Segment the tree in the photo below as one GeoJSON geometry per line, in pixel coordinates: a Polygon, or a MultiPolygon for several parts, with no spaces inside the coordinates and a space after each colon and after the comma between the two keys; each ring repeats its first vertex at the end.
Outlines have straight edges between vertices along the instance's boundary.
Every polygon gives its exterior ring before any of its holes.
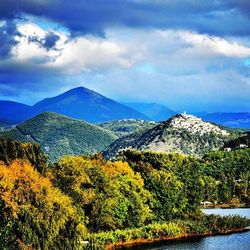
{"type": "Polygon", "coordinates": [[[60,188],[63,192],[71,197],[81,213],[89,217],[89,228],[96,231],[138,226],[142,225],[152,217],[149,203],[151,196],[150,192],[144,189],[144,182],[140,175],[134,173],[127,163],[117,162],[107,162],[97,157],[92,158],[68,156],[61,159],[54,167],[52,171],[53,179],[54,184],[60,188]]]}
{"type": "Polygon", "coordinates": [[[200,178],[201,177],[199,167],[198,161],[191,157],[175,153],[170,153],[166,154],[162,153],[156,153],[147,151],[141,152],[133,150],[127,150],[122,153],[120,159],[127,162],[135,172],[139,172],[143,177],[145,184],[145,188],[149,190],[153,195],[156,201],[156,204],[153,211],[158,219],[163,220],[175,218],[178,215],[194,212],[198,210],[200,204],[202,192],[200,178]]]}
{"type": "Polygon", "coordinates": [[[80,220],[70,198],[66,196],[57,188],[53,187],[49,179],[42,176],[26,161],[17,160],[8,165],[0,163],[0,215],[1,219],[0,226],[0,249],[63,249],[67,248],[76,249],[78,242],[85,231],[84,223],[80,220]]]}
{"type": "Polygon", "coordinates": [[[141,226],[151,221],[153,217],[151,207],[152,197],[149,191],[144,188],[144,182],[140,174],[133,171],[127,163],[117,161],[119,162],[109,162],[101,166],[101,170],[105,177],[105,181],[101,191],[97,196],[93,204],[93,210],[91,214],[90,221],[95,230],[110,230],[141,226]]]}
{"type": "Polygon", "coordinates": [[[148,185],[147,183],[147,188],[152,192],[154,199],[154,212],[156,213],[158,220],[170,220],[177,217],[182,210],[185,207],[187,200],[182,196],[183,192],[183,183],[177,179],[177,177],[171,173],[163,169],[161,170],[156,170],[154,169],[148,174],[147,179],[148,185]]]}
{"type": "Polygon", "coordinates": [[[41,174],[45,174],[47,170],[47,158],[43,153],[39,145],[37,144],[27,143],[23,143],[15,141],[8,139],[0,139],[0,161],[2,161],[6,163],[6,164],[10,164],[13,160],[18,159],[28,160],[41,174]]]}

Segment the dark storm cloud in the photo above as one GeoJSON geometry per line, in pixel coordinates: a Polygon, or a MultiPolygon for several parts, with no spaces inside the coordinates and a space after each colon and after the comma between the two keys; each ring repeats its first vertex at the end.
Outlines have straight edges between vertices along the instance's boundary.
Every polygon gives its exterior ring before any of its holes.
{"type": "Polygon", "coordinates": [[[32,98],[36,99],[39,92],[46,92],[50,93],[52,91],[56,89],[60,86],[64,79],[64,75],[60,74],[62,73],[39,65],[37,65],[31,62],[22,63],[12,62],[6,63],[0,63],[0,96],[3,97],[5,96],[10,98],[19,96],[26,92],[31,93],[29,98],[26,102],[31,104],[33,100],[32,98]]]}
{"type": "Polygon", "coordinates": [[[61,37],[56,34],[52,32],[49,32],[44,39],[43,46],[48,49],[50,49],[54,47],[56,43],[60,38],[61,37]]]}
{"type": "Polygon", "coordinates": [[[17,44],[16,39],[15,41],[14,37],[20,35],[16,28],[16,25],[11,21],[6,21],[5,23],[4,21],[0,27],[0,59],[2,59],[8,57],[10,53],[12,47],[17,44]]]}
{"type": "Polygon", "coordinates": [[[70,29],[73,35],[90,33],[99,35],[103,35],[106,27],[118,26],[122,25],[131,27],[158,28],[177,28],[194,30],[203,33],[207,33],[217,35],[237,35],[242,36],[250,34],[250,26],[245,24],[250,21],[250,1],[244,0],[175,0],[158,0],[154,1],[144,0],[111,0],[107,1],[101,0],[70,0],[21,0],[17,1],[13,0],[0,0],[0,17],[5,18],[18,18],[24,13],[47,18],[63,25],[70,29]]]}
{"type": "Polygon", "coordinates": [[[40,38],[36,36],[29,36],[28,39],[29,42],[32,43],[34,42],[39,44],[41,46],[47,49],[47,50],[52,49],[55,47],[57,41],[60,40],[60,36],[55,33],[51,31],[49,31],[44,38],[40,38]]]}

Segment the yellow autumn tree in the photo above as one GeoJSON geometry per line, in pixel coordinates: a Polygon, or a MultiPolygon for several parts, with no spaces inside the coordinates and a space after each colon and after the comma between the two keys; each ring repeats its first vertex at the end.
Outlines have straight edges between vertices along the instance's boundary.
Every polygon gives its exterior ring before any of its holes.
{"type": "Polygon", "coordinates": [[[85,230],[85,226],[80,220],[70,198],[62,193],[58,188],[53,187],[49,179],[42,176],[26,161],[15,160],[9,166],[0,161],[0,215],[1,219],[0,226],[0,249],[70,249],[77,249],[78,243],[85,230]]]}

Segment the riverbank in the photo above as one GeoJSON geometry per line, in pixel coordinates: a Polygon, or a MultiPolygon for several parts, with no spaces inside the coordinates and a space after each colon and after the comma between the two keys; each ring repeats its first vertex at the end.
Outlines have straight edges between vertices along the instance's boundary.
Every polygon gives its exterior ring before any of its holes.
{"type": "Polygon", "coordinates": [[[120,243],[106,245],[106,249],[108,250],[112,250],[130,247],[133,246],[141,245],[145,245],[158,242],[162,242],[187,239],[195,238],[212,236],[221,235],[225,235],[234,233],[238,233],[248,231],[250,230],[249,228],[237,228],[239,229],[234,229],[216,233],[209,232],[211,233],[195,234],[188,234],[180,236],[163,236],[158,238],[150,239],[140,239],[129,242],[118,242],[120,243]]]}
{"type": "Polygon", "coordinates": [[[212,209],[216,208],[227,209],[242,208],[248,208],[250,207],[245,205],[247,204],[221,204],[217,205],[214,205],[200,206],[201,209],[212,209]]]}
{"type": "Polygon", "coordinates": [[[136,245],[146,244],[155,242],[175,240],[196,237],[213,236],[211,235],[227,234],[246,231],[246,227],[250,226],[250,220],[244,217],[236,216],[201,215],[199,218],[190,218],[186,220],[176,220],[171,222],[152,224],[143,227],[120,230],[110,231],[97,233],[91,235],[91,239],[93,239],[95,243],[95,249],[104,249],[109,250],[136,245]]]}

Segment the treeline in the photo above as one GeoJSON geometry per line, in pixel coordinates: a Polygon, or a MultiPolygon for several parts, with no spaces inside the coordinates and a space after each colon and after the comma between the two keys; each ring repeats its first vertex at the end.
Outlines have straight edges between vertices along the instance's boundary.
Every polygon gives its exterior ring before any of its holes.
{"type": "MultiPolygon", "coordinates": [[[[175,235],[192,230],[198,233],[206,233],[207,227],[200,230],[202,223],[207,220],[201,213],[199,209],[200,202],[204,197],[204,174],[207,169],[199,160],[179,154],[163,154],[147,152],[127,151],[122,154],[119,160],[112,162],[104,160],[101,155],[85,156],[65,156],[56,163],[48,164],[39,146],[32,144],[23,144],[7,140],[0,140],[0,249],[82,249],[81,241],[94,237],[97,241],[95,246],[117,242],[107,237],[118,232],[122,235],[123,230],[134,230],[135,237],[143,237],[144,227],[153,229],[158,228],[162,236],[165,232],[171,232],[175,235]],[[180,226],[179,220],[184,221],[186,226],[180,226]],[[104,237],[102,241],[99,237],[104,237]]],[[[244,219],[230,220],[216,219],[216,222],[211,221],[211,225],[218,226],[218,230],[237,227],[243,227],[250,222],[244,219]]],[[[206,160],[208,165],[213,156],[207,156],[206,160]]]]}
{"type": "Polygon", "coordinates": [[[240,136],[240,135],[233,139],[228,141],[228,142],[225,143],[224,147],[238,148],[243,144],[245,146],[250,147],[250,133],[249,131],[244,134],[246,135],[240,136]]]}
{"type": "Polygon", "coordinates": [[[233,150],[229,152],[219,151],[212,152],[203,156],[200,166],[202,177],[202,183],[204,195],[204,199],[211,201],[218,204],[221,203],[244,203],[248,206],[250,206],[250,148],[241,149],[233,150]]]}

